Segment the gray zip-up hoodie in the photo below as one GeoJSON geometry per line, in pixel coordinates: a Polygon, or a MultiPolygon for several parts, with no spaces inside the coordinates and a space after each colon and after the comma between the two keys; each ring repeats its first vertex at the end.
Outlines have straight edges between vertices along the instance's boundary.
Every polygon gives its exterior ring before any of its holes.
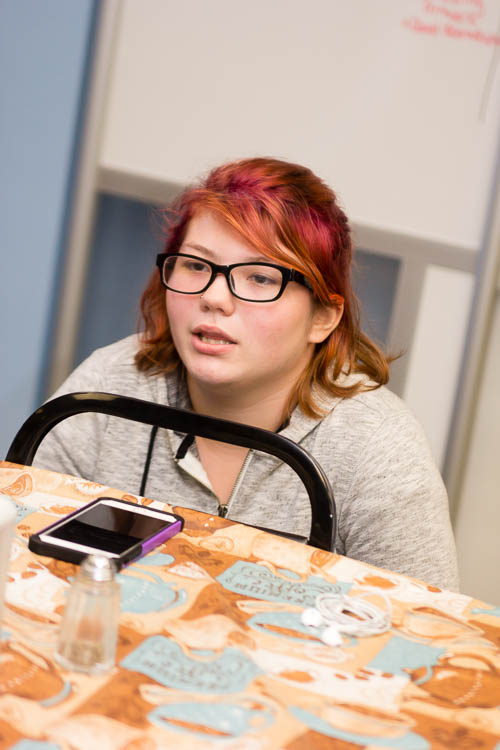
{"type": "MultiPolygon", "coordinates": [[[[404,403],[384,386],[349,398],[326,398],[323,402],[329,413],[322,419],[309,419],[297,407],[281,434],[298,443],[318,460],[332,484],[338,513],[336,552],[371,564],[422,579],[431,584],[450,589],[458,588],[457,563],[446,492],[422,429],[404,403]]],[[[34,464],[139,494],[152,427],[103,415],[83,414],[66,420],[48,434],[37,452],[34,464]]],[[[227,517],[236,521],[308,536],[310,522],[310,507],[306,490],[296,473],[274,456],[251,451],[229,500],[227,517]]],[[[189,410],[190,403],[186,387],[176,374],[156,377],[139,372],[133,361],[139,343],[134,335],[96,351],[76,369],[54,395],[78,391],[100,391],[132,396],[189,410]]],[[[158,430],[144,494],[169,503],[216,514],[220,506],[197,454],[196,443],[192,443],[183,457],[180,448],[185,435],[167,430],[158,430]]]]}

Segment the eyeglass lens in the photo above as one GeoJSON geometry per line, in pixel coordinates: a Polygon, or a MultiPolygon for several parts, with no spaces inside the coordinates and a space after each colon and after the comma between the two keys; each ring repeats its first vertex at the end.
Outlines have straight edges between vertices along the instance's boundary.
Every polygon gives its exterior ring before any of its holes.
{"type": "MultiPolygon", "coordinates": [[[[237,295],[248,300],[263,301],[270,301],[279,295],[283,281],[282,271],[272,266],[251,264],[245,264],[231,269],[230,275],[230,285],[233,292],[237,295]]],[[[178,256],[168,256],[165,261],[163,269],[164,280],[167,286],[174,291],[185,293],[197,293],[202,291],[209,283],[212,273],[212,268],[202,260],[190,257],[178,256]]]]}

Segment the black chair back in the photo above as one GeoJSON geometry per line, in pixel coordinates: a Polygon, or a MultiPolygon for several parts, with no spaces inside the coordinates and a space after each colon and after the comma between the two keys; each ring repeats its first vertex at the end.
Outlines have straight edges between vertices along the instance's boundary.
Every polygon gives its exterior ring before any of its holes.
{"type": "MultiPolygon", "coordinates": [[[[229,443],[272,454],[286,463],[299,475],[307,490],[311,506],[312,521],[310,534],[307,543],[325,550],[334,551],[336,528],[336,511],[332,488],[322,468],[314,458],[296,443],[276,433],[239,423],[207,416],[135,398],[114,394],[95,392],[83,392],[64,395],[46,402],[29,417],[17,432],[5,459],[16,464],[31,465],[37,449],[46,434],[57,424],[68,417],[85,412],[96,412],[229,443]]],[[[282,534],[293,539],[294,535],[282,534]]],[[[265,529],[276,534],[272,529],[265,529]]]]}

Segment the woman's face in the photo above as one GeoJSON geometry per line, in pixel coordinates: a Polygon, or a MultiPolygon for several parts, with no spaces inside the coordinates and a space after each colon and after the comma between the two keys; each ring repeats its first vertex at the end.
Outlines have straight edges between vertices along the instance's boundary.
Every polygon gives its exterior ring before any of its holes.
{"type": "MultiPolygon", "coordinates": [[[[245,401],[253,397],[260,399],[278,391],[289,393],[312,356],[314,344],[324,339],[336,324],[325,326],[325,314],[314,305],[312,293],[297,282],[289,282],[282,296],[273,302],[259,303],[240,300],[230,293],[225,277],[219,274],[208,289],[201,295],[187,295],[166,290],[166,305],[173,341],[188,373],[188,386],[207,392],[224,389],[225,395],[245,394],[245,401]]],[[[271,262],[230,227],[209,211],[197,213],[190,222],[180,252],[192,254],[222,265],[256,261],[271,262]]]]}

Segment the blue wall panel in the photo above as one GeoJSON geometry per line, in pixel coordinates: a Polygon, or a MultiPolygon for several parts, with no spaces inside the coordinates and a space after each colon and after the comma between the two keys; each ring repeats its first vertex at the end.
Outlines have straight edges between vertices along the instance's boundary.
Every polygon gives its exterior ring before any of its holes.
{"type": "Polygon", "coordinates": [[[84,297],[82,320],[77,342],[75,365],[79,363],[96,348],[109,344],[138,330],[139,298],[150,274],[155,270],[156,253],[163,251],[158,218],[153,207],[146,204],[109,195],[101,194],[98,201],[96,220],[89,262],[88,277],[84,297]]]}
{"type": "Polygon", "coordinates": [[[49,336],[50,321],[61,261],[80,120],[80,113],[96,10],[94,0],[0,0],[0,247],[2,290],[0,297],[0,318],[2,322],[0,386],[0,457],[4,456],[13,435],[24,419],[38,404],[49,336]]]}
{"type": "Polygon", "coordinates": [[[361,323],[363,331],[371,338],[383,346],[387,345],[394,301],[396,293],[401,261],[396,258],[368,252],[360,249],[355,254],[355,262],[353,270],[353,287],[361,303],[361,323]]]}

